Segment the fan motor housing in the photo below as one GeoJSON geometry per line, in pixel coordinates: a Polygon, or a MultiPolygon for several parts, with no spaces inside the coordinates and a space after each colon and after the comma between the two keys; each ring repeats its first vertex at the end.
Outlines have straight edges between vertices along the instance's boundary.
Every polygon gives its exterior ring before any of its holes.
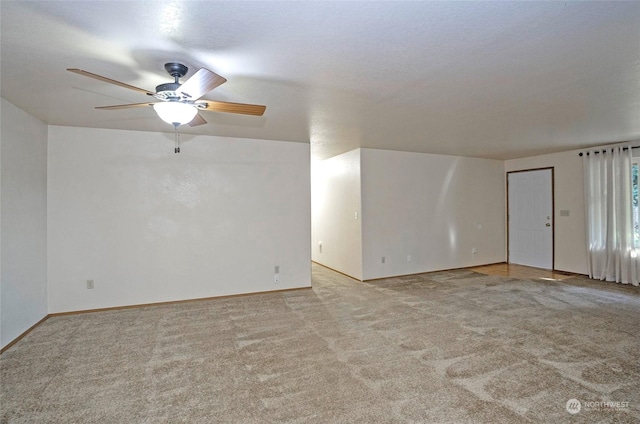
{"type": "Polygon", "coordinates": [[[171,82],[173,83],[167,83],[156,86],[156,92],[159,93],[165,91],[169,91],[174,92],[182,85],[179,83],[171,82]]]}

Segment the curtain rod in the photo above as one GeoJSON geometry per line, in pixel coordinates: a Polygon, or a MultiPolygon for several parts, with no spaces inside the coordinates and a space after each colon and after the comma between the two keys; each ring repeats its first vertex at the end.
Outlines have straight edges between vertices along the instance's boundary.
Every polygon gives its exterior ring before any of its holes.
{"type": "MultiPolygon", "coordinates": [[[[624,150],[640,148],[640,146],[632,146],[630,147],[623,147],[622,149],[624,152],[624,150]]],[[[581,157],[582,157],[584,153],[582,152],[581,151],[578,155],[581,157]]],[[[595,151],[594,154],[598,154],[600,153],[599,151],[595,151]]],[[[608,148],[604,147],[603,150],[605,150],[608,148]]],[[[589,155],[589,152],[586,152],[587,155],[589,155]]]]}

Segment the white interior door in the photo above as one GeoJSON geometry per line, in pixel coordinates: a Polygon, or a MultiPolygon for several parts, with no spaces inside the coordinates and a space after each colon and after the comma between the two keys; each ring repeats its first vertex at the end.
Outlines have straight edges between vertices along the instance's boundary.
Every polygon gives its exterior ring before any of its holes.
{"type": "Polygon", "coordinates": [[[518,264],[547,269],[553,269],[553,181],[552,169],[537,170],[520,172],[512,172],[507,174],[508,190],[508,251],[509,263],[518,264]]]}

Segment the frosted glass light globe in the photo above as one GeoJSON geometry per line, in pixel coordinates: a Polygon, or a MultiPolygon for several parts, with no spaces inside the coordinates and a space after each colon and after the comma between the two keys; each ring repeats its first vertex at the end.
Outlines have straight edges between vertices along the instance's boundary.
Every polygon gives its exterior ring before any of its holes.
{"type": "Polygon", "coordinates": [[[192,121],[195,117],[198,111],[193,105],[174,101],[165,102],[155,103],[153,107],[160,118],[164,121],[175,126],[186,124],[192,121]]]}

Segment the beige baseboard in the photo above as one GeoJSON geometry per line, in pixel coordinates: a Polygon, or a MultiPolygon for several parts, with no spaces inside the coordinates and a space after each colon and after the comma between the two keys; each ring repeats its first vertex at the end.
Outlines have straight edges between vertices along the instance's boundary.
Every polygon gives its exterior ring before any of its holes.
{"type": "Polygon", "coordinates": [[[0,354],[4,353],[7,350],[23,338],[34,329],[49,318],[51,315],[47,314],[47,315],[34,324],[10,342],[5,346],[0,349],[0,354]]]}

